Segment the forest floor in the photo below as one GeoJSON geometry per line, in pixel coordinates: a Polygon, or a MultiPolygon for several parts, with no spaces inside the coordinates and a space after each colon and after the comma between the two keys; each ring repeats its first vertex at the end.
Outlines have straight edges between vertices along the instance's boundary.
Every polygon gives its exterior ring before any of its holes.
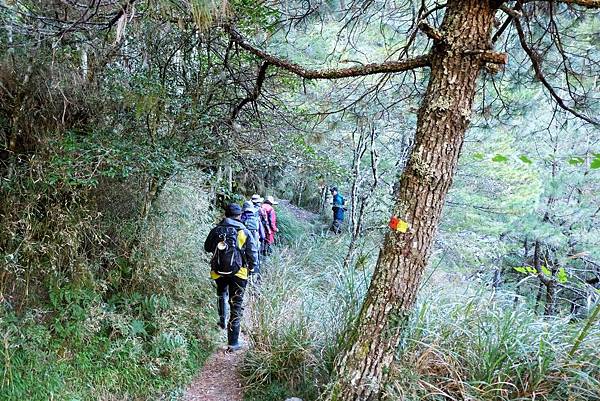
{"type": "MultiPolygon", "coordinates": [[[[239,371],[246,352],[248,349],[248,344],[243,337],[244,332],[242,328],[241,336],[243,344],[243,348],[236,352],[231,353],[227,351],[227,347],[223,346],[216,351],[207,361],[202,369],[186,390],[182,399],[184,401],[242,401],[244,397],[242,377],[239,371]]],[[[297,219],[309,222],[316,221],[320,217],[316,214],[291,204],[288,200],[280,200],[280,205],[292,213],[297,219]]],[[[245,299],[245,316],[249,316],[249,309],[252,303],[245,299]]],[[[223,340],[226,344],[226,336],[224,331],[223,340]]]]}

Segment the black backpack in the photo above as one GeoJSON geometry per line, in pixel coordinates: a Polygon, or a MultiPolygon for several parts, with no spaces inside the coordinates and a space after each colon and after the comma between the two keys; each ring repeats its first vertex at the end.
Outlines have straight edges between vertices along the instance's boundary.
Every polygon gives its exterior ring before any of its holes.
{"type": "Polygon", "coordinates": [[[237,243],[238,229],[231,226],[217,226],[217,236],[218,242],[211,261],[211,269],[220,275],[228,276],[229,275],[235,275],[243,265],[243,261],[242,252],[237,243]]]}

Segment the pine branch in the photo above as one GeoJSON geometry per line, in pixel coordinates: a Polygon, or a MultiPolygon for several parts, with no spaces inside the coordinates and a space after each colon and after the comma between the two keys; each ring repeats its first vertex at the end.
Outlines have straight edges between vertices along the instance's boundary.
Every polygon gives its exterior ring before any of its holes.
{"type": "Polygon", "coordinates": [[[585,115],[568,106],[558,94],[553,86],[547,80],[542,70],[540,58],[539,56],[527,43],[523,27],[518,19],[514,19],[514,24],[517,31],[520,43],[532,63],[536,77],[548,91],[553,99],[555,100],[559,107],[565,110],[575,116],[585,121],[597,126],[600,125],[600,122],[585,115]]]}
{"type": "Polygon", "coordinates": [[[283,59],[268,53],[254,46],[246,41],[239,32],[232,27],[226,27],[231,39],[241,47],[272,65],[286,70],[306,79],[336,79],[369,75],[383,73],[394,73],[412,70],[417,68],[426,67],[430,65],[429,55],[424,55],[401,61],[388,61],[380,63],[374,63],[353,67],[337,69],[324,69],[318,70],[306,68],[300,65],[283,59]]]}
{"type": "Polygon", "coordinates": [[[557,1],[561,3],[577,5],[589,8],[600,8],[600,0],[559,0],[557,1]]]}
{"type": "MultiPolygon", "coordinates": [[[[562,3],[572,5],[576,5],[592,9],[600,9],[600,0],[556,0],[557,1],[555,2],[562,3]]],[[[544,1],[546,2],[551,1],[555,1],[555,0],[525,0],[521,2],[523,3],[527,3],[544,1]]]]}

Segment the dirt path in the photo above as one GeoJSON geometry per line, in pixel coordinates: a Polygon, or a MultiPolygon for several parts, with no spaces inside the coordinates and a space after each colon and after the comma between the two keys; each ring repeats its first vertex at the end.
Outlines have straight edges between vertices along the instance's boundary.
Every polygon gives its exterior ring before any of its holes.
{"type": "Polygon", "coordinates": [[[185,401],[243,401],[243,394],[241,378],[239,372],[239,367],[244,357],[247,347],[234,353],[226,353],[224,348],[221,348],[211,356],[198,376],[197,376],[186,390],[182,400],[185,401]]]}
{"type": "Polygon", "coordinates": [[[309,211],[301,208],[290,203],[291,201],[282,199],[278,201],[281,205],[287,209],[297,218],[304,221],[309,222],[314,222],[319,219],[319,215],[309,211]]]}

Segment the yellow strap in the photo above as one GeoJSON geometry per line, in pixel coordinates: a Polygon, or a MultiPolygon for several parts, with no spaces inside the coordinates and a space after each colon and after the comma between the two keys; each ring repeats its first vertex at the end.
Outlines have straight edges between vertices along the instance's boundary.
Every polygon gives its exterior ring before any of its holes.
{"type": "MultiPolygon", "coordinates": [[[[248,279],[248,270],[246,267],[242,267],[235,275],[237,277],[246,280],[248,279]]],[[[211,271],[211,279],[215,280],[221,277],[222,276],[213,271],[211,271]]]]}

